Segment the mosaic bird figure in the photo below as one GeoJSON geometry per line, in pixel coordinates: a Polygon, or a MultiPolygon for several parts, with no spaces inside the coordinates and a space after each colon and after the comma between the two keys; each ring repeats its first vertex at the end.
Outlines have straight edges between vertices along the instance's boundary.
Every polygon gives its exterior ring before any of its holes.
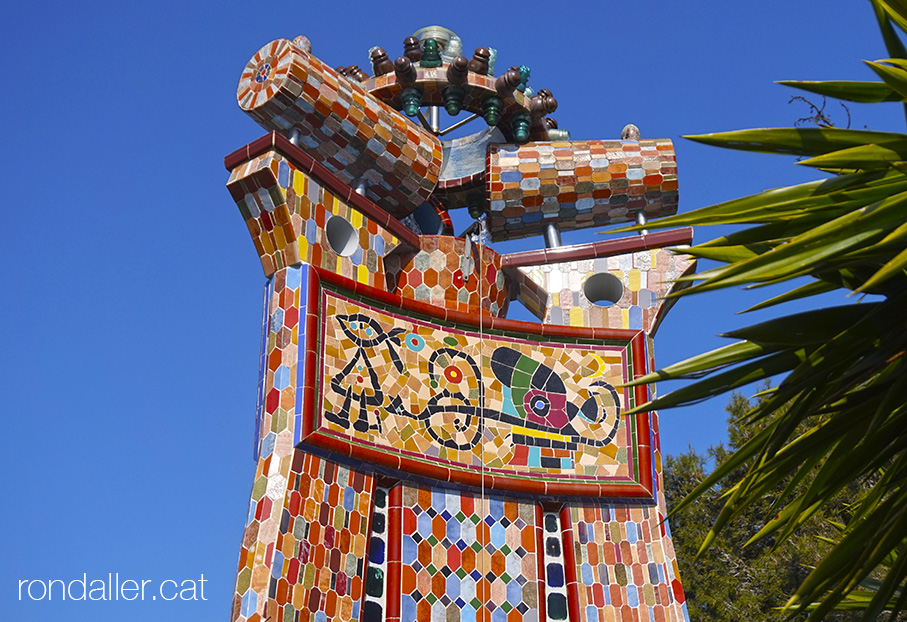
{"type": "Polygon", "coordinates": [[[600,445],[610,441],[616,432],[619,403],[616,392],[608,383],[601,381],[591,383],[589,388],[596,387],[600,391],[590,391],[591,395],[579,405],[574,396],[569,395],[563,380],[549,367],[509,347],[499,347],[492,354],[491,367],[495,376],[509,392],[509,399],[504,410],[516,415],[536,429],[553,430],[573,436],[580,436],[572,422],[579,416],[583,422],[594,424],[604,423],[610,415],[599,398],[601,392],[608,392],[614,405],[613,427],[606,439],[587,439],[591,444],[600,445]]]}

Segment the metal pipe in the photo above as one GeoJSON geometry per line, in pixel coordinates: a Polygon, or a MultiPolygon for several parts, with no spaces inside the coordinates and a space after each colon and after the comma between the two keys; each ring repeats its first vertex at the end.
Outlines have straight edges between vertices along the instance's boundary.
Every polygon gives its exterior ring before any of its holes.
{"type": "Polygon", "coordinates": [[[429,131],[433,131],[431,126],[425,118],[420,108],[416,115],[416,116],[420,123],[425,129],[429,131]]]}
{"type": "Polygon", "coordinates": [[[432,132],[437,135],[440,131],[440,106],[429,106],[430,124],[432,132]]]}
{"type": "Polygon", "coordinates": [[[441,131],[436,135],[440,137],[445,135],[474,120],[475,119],[480,117],[479,113],[474,113],[468,117],[459,121],[442,131],[441,131]]]}
{"type": "Polygon", "coordinates": [[[556,223],[549,223],[545,230],[545,242],[547,248],[556,248],[561,246],[562,244],[560,233],[556,223]]]}
{"type": "MultiPolygon", "coordinates": [[[[636,224],[639,226],[645,225],[647,222],[647,218],[645,214],[642,210],[637,211],[635,216],[636,224]]],[[[646,229],[639,230],[639,235],[646,235],[650,232],[646,229]]]]}

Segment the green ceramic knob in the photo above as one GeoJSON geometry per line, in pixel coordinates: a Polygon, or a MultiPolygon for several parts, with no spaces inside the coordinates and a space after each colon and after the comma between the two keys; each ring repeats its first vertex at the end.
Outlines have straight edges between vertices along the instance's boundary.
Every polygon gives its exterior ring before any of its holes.
{"type": "Polygon", "coordinates": [[[460,112],[465,94],[465,89],[460,86],[450,84],[443,89],[442,94],[445,108],[449,115],[455,115],[460,112]]]}
{"type": "Polygon", "coordinates": [[[486,122],[490,126],[495,126],[500,121],[501,113],[503,109],[503,101],[499,98],[494,96],[490,96],[483,101],[482,105],[483,111],[482,115],[486,122]]]}
{"type": "Polygon", "coordinates": [[[511,130],[516,142],[521,144],[529,141],[531,118],[528,114],[523,112],[512,115],[510,121],[511,130]]]}
{"type": "Polygon", "coordinates": [[[440,47],[437,41],[429,38],[424,41],[422,49],[422,56],[420,64],[423,68],[431,68],[440,67],[442,64],[442,59],[440,53],[440,47]]]}
{"type": "Polygon", "coordinates": [[[418,114],[422,102],[423,94],[420,88],[412,86],[409,86],[402,89],[401,94],[402,105],[404,113],[408,116],[413,117],[418,114]]]}

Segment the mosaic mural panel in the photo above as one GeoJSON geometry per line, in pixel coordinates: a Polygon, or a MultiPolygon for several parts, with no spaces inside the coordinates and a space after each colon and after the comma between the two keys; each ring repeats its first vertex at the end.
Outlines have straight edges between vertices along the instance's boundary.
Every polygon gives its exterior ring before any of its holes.
{"type": "Polygon", "coordinates": [[[405,486],[403,491],[401,611],[403,620],[458,622],[537,622],[539,618],[538,606],[536,512],[535,504],[493,497],[481,497],[443,489],[405,486]]]}
{"type": "Polygon", "coordinates": [[[489,146],[486,187],[489,204],[489,226],[493,239],[508,239],[542,234],[549,223],[555,223],[562,231],[634,220],[634,212],[642,211],[649,219],[676,213],[678,202],[676,160],[672,142],[667,139],[651,140],[624,140],[572,142],[540,142],[521,145],[500,144],[489,146]]]}
{"type": "Polygon", "coordinates": [[[438,180],[442,158],[441,143],[433,134],[413,123],[392,108],[374,98],[356,82],[348,79],[310,54],[305,42],[280,39],[265,45],[246,65],[238,85],[237,98],[241,108],[266,129],[284,132],[293,129],[300,133],[299,146],[330,170],[347,186],[356,187],[362,181],[367,182],[366,195],[396,217],[401,218],[412,212],[428,199],[438,180]]]}
{"type": "Polygon", "coordinates": [[[461,324],[450,322],[450,310],[439,317],[430,305],[422,305],[429,314],[422,320],[400,312],[406,301],[359,285],[354,296],[343,279],[318,271],[319,291],[308,301],[318,322],[318,334],[307,333],[306,350],[315,361],[305,364],[316,374],[317,398],[304,410],[302,441],[440,479],[527,492],[652,496],[648,415],[625,417],[621,413],[636,402],[636,390],[614,388],[646,368],[644,337],[642,332],[612,332],[606,338],[538,341],[538,337],[518,330],[538,331],[532,324],[509,322],[514,332],[484,332],[465,321],[461,324]],[[397,308],[391,311],[381,306],[380,295],[397,308]]]}

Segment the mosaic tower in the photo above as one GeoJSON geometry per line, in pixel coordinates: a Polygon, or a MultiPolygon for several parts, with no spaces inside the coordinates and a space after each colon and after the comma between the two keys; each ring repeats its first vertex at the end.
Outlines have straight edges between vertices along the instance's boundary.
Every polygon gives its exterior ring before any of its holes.
{"type": "Polygon", "coordinates": [[[226,157],[228,188],[248,228],[266,276],[254,458],[257,466],[242,543],[232,613],[235,622],[429,622],[686,621],[687,614],[664,509],[657,413],[624,414],[648,398],[647,388],[622,386],[653,367],[653,335],[669,307],[664,298],[694,263],[667,249],[691,242],[689,228],[563,247],[559,231],[650,219],[677,211],[677,173],[672,141],[640,139],[637,128],[627,125],[620,140],[572,141],[550,116],[558,106],[550,91],[529,87],[529,67],[519,65],[494,76],[495,50],[481,47],[468,59],[456,34],[431,26],[404,40],[403,55],[393,60],[380,47],[370,50],[372,77],[356,66],[333,69],[316,58],[306,37],[269,42],[248,62],[238,87],[238,104],[269,133],[226,157]],[[544,248],[500,255],[487,242],[544,235],[544,248]],[[538,323],[505,319],[508,302],[517,299],[538,318],[538,323]],[[448,211],[463,208],[475,221],[456,237],[448,211]],[[446,140],[449,130],[471,121],[482,128],[472,135],[446,140]],[[442,113],[460,120],[441,130],[442,113]]]}

